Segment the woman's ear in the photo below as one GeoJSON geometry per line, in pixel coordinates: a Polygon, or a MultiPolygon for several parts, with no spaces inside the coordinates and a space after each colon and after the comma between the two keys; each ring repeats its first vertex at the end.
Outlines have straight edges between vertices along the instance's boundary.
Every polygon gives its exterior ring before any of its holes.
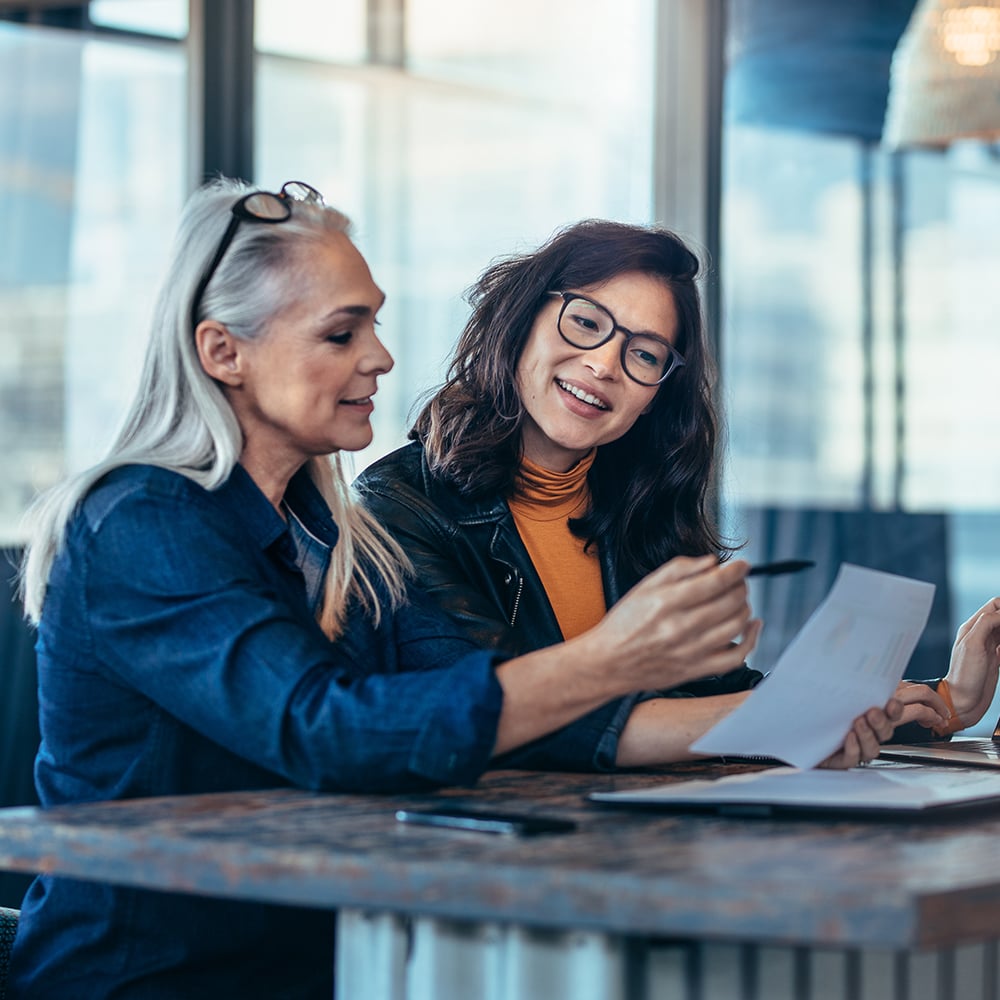
{"type": "Polygon", "coordinates": [[[195,332],[196,347],[201,366],[210,377],[229,386],[240,386],[243,380],[241,368],[240,344],[224,326],[212,320],[205,320],[197,325],[195,332]]]}

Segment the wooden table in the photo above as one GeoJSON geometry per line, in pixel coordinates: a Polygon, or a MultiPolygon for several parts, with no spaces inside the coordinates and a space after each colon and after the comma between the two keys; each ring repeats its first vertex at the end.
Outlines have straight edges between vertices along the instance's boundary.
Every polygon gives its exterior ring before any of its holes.
{"type": "Polygon", "coordinates": [[[525,1000],[675,998],[679,1000],[823,1000],[995,1000],[1000,997],[997,939],[1000,934],[1000,815],[929,821],[744,820],[625,811],[588,804],[584,794],[733,771],[734,767],[691,765],[656,774],[592,775],[494,772],[473,789],[394,797],[313,794],[288,790],[91,804],[43,811],[29,808],[0,810],[0,868],[47,872],[151,888],[339,909],[338,995],[353,1000],[496,998],[525,1000]],[[532,838],[512,838],[399,825],[393,815],[399,806],[420,806],[444,798],[467,804],[567,816],[580,823],[576,833],[532,838]]]}

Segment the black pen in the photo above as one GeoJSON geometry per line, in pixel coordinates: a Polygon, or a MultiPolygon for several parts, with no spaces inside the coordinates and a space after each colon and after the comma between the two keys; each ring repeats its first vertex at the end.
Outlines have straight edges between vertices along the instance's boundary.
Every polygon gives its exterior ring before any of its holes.
{"type": "Polygon", "coordinates": [[[816,562],[809,560],[788,560],[762,564],[752,565],[747,576],[772,576],[797,572],[814,566],[816,562]]]}

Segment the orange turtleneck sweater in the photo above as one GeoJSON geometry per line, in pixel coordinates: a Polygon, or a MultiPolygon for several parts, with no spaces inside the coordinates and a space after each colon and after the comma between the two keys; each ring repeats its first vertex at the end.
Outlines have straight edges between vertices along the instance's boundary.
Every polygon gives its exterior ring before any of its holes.
{"type": "Polygon", "coordinates": [[[567,523],[570,518],[581,516],[587,508],[589,493],[586,477],[596,454],[596,449],[565,473],[553,472],[524,459],[520,468],[515,494],[508,502],[515,524],[544,587],[565,639],[569,639],[589,629],[602,618],[606,610],[600,565],[596,550],[584,552],[585,542],[571,533],[567,523]]]}

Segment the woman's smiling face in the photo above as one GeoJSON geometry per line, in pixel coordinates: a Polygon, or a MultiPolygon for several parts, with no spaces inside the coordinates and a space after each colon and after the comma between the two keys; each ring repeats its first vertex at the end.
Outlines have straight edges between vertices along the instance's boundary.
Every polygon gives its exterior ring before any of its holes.
{"type": "MultiPolygon", "coordinates": [[[[591,350],[578,349],[565,341],[557,328],[561,301],[553,296],[536,318],[517,367],[517,389],[526,414],[521,436],[524,457],[551,471],[566,471],[595,447],[620,439],[652,404],[660,386],[641,386],[626,375],[621,364],[622,334],[616,334],[608,343],[591,350]]],[[[673,294],[660,278],[640,272],[627,272],[599,284],[567,290],[582,293],[606,308],[620,325],[636,333],[653,334],[674,344],[677,336],[678,320],[673,294]]]]}

